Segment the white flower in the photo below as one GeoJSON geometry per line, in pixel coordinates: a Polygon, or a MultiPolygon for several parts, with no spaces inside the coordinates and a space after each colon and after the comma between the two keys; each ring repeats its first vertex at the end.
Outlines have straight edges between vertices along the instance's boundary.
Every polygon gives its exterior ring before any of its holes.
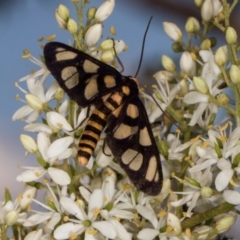
{"type": "Polygon", "coordinates": [[[36,199],[31,199],[40,206],[47,210],[46,212],[41,212],[34,210],[30,210],[35,214],[33,214],[25,220],[23,226],[28,227],[35,226],[41,223],[45,222],[44,230],[48,232],[48,233],[52,232],[56,225],[57,224],[58,224],[61,219],[61,215],[63,211],[58,200],[58,198],[64,195],[64,188],[66,187],[62,187],[62,192],[58,191],[58,197],[56,195],[47,182],[45,182],[46,185],[49,191],[47,193],[48,199],[45,199],[49,202],[47,203],[51,202],[51,205],[54,205],[54,209],[36,199]]]}
{"type": "Polygon", "coordinates": [[[72,234],[80,235],[84,232],[85,236],[85,239],[98,239],[93,236],[99,232],[103,236],[113,239],[117,237],[117,232],[113,224],[106,221],[97,221],[97,217],[103,205],[103,198],[102,191],[99,189],[94,190],[89,199],[88,206],[88,213],[86,214],[83,208],[71,199],[67,197],[61,197],[60,203],[64,210],[69,214],[74,215],[77,220],[71,220],[72,222],[65,223],[56,228],[54,232],[54,239],[63,239],[70,238],[72,234]]]}
{"type": "MultiPolygon", "coordinates": [[[[149,117],[149,121],[152,122],[154,122],[154,120],[162,115],[164,110],[166,109],[168,105],[170,105],[172,101],[173,101],[177,94],[181,89],[181,88],[180,84],[176,84],[172,89],[168,81],[163,84],[161,80],[156,81],[158,82],[159,88],[155,88],[156,93],[153,95],[155,99],[160,106],[162,108],[160,108],[157,106],[152,112],[149,117]],[[161,102],[158,98],[159,95],[161,98],[161,102]]],[[[142,93],[143,95],[152,102],[153,102],[156,104],[152,97],[143,92],[142,93]]],[[[158,73],[157,75],[155,75],[153,76],[157,78],[159,77],[158,73]]]]}
{"type": "Polygon", "coordinates": [[[28,116],[26,120],[24,120],[28,123],[32,123],[36,121],[40,115],[41,111],[42,111],[44,106],[51,100],[58,87],[58,86],[55,81],[48,90],[45,92],[44,88],[43,83],[50,72],[47,70],[45,65],[34,57],[31,57],[30,60],[31,61],[39,66],[41,69],[35,73],[31,75],[29,75],[19,80],[20,82],[25,81],[26,81],[27,86],[28,90],[27,91],[19,87],[20,90],[25,94],[27,99],[28,99],[29,104],[26,105],[17,110],[14,114],[12,118],[13,121],[28,116]]]}
{"type": "Polygon", "coordinates": [[[71,180],[67,172],[57,168],[51,167],[54,163],[56,159],[61,159],[66,158],[72,155],[72,149],[68,148],[71,143],[75,140],[71,137],[67,137],[61,138],[55,141],[51,144],[48,136],[44,133],[39,133],[37,140],[38,149],[41,154],[44,167],[23,167],[30,170],[26,171],[17,176],[17,181],[23,182],[27,182],[34,181],[42,177],[48,172],[51,177],[53,181],[60,185],[65,185],[69,184],[71,180]]]}

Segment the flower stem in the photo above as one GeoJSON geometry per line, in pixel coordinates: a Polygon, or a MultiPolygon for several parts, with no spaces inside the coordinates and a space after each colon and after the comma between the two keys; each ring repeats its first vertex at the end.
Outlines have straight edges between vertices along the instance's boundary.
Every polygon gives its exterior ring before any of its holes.
{"type": "Polygon", "coordinates": [[[235,206],[225,202],[203,213],[199,213],[190,218],[184,220],[181,225],[182,225],[182,229],[184,230],[188,228],[191,228],[207,220],[211,219],[216,216],[222,213],[226,213],[235,209],[235,206]]]}

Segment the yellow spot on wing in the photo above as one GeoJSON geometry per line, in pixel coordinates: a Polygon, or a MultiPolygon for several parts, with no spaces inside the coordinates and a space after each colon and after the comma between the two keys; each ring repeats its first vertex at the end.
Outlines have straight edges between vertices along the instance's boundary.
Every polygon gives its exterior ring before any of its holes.
{"type": "Polygon", "coordinates": [[[92,76],[94,77],[90,78],[84,92],[84,95],[87,100],[91,99],[92,97],[98,93],[98,89],[97,80],[96,81],[97,76],[92,76]]]}
{"type": "Polygon", "coordinates": [[[120,124],[119,126],[114,133],[114,137],[117,139],[124,139],[134,134],[138,131],[138,126],[134,126],[134,127],[121,123],[123,124],[120,124]]]}
{"type": "Polygon", "coordinates": [[[116,84],[115,78],[112,76],[106,75],[104,78],[104,82],[106,87],[109,88],[114,87],[116,84]]]}
{"type": "Polygon", "coordinates": [[[139,143],[143,146],[148,146],[152,145],[152,144],[149,134],[147,130],[147,127],[144,127],[144,128],[140,130],[140,136],[139,143]]]}
{"type": "Polygon", "coordinates": [[[128,104],[127,111],[127,115],[130,117],[135,119],[136,118],[139,116],[139,112],[137,106],[133,104],[128,104]]]}
{"type": "Polygon", "coordinates": [[[146,180],[151,181],[154,179],[157,168],[157,160],[155,156],[152,156],[149,161],[149,163],[146,175],[145,176],[146,180]]]}
{"type": "Polygon", "coordinates": [[[56,51],[57,52],[55,56],[57,61],[68,60],[74,59],[77,55],[78,54],[70,51],[65,51],[65,49],[63,48],[57,48],[56,51]]]}
{"type": "Polygon", "coordinates": [[[66,87],[69,89],[73,88],[74,87],[78,84],[79,80],[79,77],[76,67],[70,66],[65,68],[64,68],[61,73],[61,76],[62,78],[65,82],[66,87]]]}
{"type": "Polygon", "coordinates": [[[130,169],[136,171],[137,171],[141,168],[143,161],[143,155],[139,153],[138,154],[132,161],[129,166],[130,169]]]}
{"type": "Polygon", "coordinates": [[[99,67],[99,66],[89,60],[85,60],[83,64],[83,68],[86,73],[96,73],[99,67]]]}
{"type": "Polygon", "coordinates": [[[138,152],[134,150],[129,148],[129,149],[126,150],[121,157],[123,163],[127,165],[137,156],[138,152]]]}

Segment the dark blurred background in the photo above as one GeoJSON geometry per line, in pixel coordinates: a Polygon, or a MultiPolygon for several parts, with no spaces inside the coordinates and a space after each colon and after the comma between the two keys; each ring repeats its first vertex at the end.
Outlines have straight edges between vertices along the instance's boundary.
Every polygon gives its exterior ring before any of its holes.
{"type": "MultiPolygon", "coordinates": [[[[23,96],[18,89],[14,87],[14,83],[20,78],[29,74],[32,69],[39,69],[29,61],[21,58],[23,49],[29,49],[34,56],[38,57],[42,52],[37,41],[38,37],[45,37],[52,34],[57,34],[56,40],[66,43],[73,38],[65,31],[59,28],[54,16],[54,12],[60,3],[65,4],[70,10],[72,17],[76,19],[76,15],[71,1],[62,1],[58,0],[50,1],[37,1],[27,0],[23,1],[13,0],[0,0],[0,76],[1,80],[0,91],[0,201],[2,201],[4,196],[4,187],[8,187],[15,198],[23,188],[23,184],[15,181],[16,176],[23,170],[17,168],[17,165],[38,166],[35,162],[35,158],[31,156],[25,157],[25,152],[20,143],[19,138],[20,134],[25,133],[21,130],[25,123],[20,121],[12,122],[12,116],[15,111],[23,105],[23,103],[15,100],[15,95],[18,94],[23,98],[23,96]]],[[[200,12],[194,5],[194,1],[184,0],[179,1],[169,0],[116,0],[116,4],[114,12],[108,19],[104,21],[104,38],[108,37],[109,29],[112,24],[116,29],[116,39],[123,39],[129,47],[128,51],[120,54],[119,56],[125,67],[124,75],[134,75],[138,65],[142,44],[143,35],[150,17],[154,16],[148,33],[145,48],[144,57],[140,73],[138,75],[138,80],[143,84],[150,86],[154,81],[152,75],[156,72],[162,69],[161,62],[161,55],[164,54],[178,60],[180,55],[174,54],[171,49],[172,42],[166,35],[163,30],[162,22],[167,21],[175,23],[184,31],[185,23],[188,17],[193,16],[200,20],[201,19],[200,12]]],[[[231,20],[231,25],[239,32],[239,5],[232,15],[231,20]]],[[[211,33],[218,37],[219,45],[224,44],[224,36],[220,31],[215,30],[211,33]]],[[[94,6],[98,7],[104,1],[96,0],[91,0],[90,6],[94,6]]],[[[233,236],[238,233],[237,228],[238,222],[229,236],[233,236]]]]}

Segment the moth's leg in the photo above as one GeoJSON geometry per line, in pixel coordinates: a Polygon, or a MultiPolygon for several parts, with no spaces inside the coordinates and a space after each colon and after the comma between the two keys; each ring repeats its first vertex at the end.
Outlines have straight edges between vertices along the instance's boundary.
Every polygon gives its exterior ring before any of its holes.
{"type": "MultiPolygon", "coordinates": [[[[108,156],[109,157],[113,154],[107,154],[105,151],[105,147],[107,146],[106,143],[106,138],[104,138],[103,142],[103,146],[102,147],[104,155],[108,156]]],[[[108,148],[110,151],[109,147],[108,148]]]]}

